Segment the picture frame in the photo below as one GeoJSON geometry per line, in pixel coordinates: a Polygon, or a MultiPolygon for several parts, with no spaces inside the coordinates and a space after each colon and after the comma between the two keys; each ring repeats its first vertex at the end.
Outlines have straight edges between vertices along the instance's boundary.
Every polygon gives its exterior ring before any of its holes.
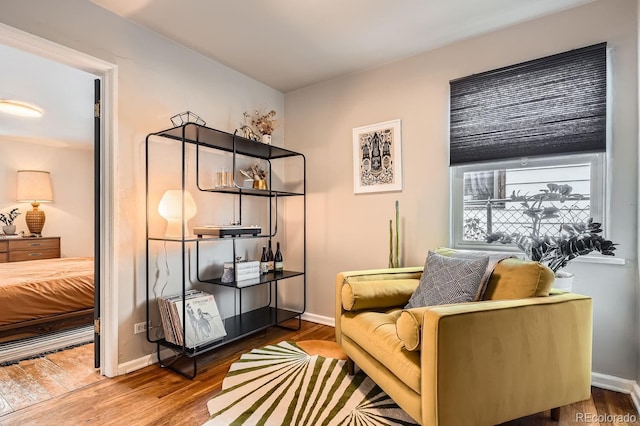
{"type": "Polygon", "coordinates": [[[402,191],[401,120],[397,119],[359,127],[353,129],[353,160],[354,194],[398,191],[402,191]]]}

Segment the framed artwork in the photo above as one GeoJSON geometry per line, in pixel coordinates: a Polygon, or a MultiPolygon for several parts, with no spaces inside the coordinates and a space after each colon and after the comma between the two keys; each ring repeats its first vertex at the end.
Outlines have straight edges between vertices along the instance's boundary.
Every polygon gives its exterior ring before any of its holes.
{"type": "Polygon", "coordinates": [[[398,191],[402,191],[401,130],[401,119],[374,124],[353,129],[354,194],[363,193],[398,191]]]}

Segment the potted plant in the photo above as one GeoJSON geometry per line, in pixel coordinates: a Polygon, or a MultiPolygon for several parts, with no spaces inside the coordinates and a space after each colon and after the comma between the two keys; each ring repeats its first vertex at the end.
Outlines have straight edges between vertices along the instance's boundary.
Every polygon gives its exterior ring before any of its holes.
{"type": "Polygon", "coordinates": [[[272,110],[264,114],[260,114],[257,110],[255,114],[256,117],[252,120],[252,124],[256,127],[258,131],[262,136],[262,142],[269,144],[271,143],[271,136],[273,132],[277,126],[277,121],[275,117],[276,113],[274,110],[272,110]]]}
{"type": "Polygon", "coordinates": [[[250,164],[247,170],[239,170],[243,175],[249,179],[253,180],[253,188],[260,189],[268,189],[266,180],[267,176],[267,171],[263,169],[259,161],[257,161],[250,164]]]}
{"type": "Polygon", "coordinates": [[[551,183],[537,194],[532,195],[516,193],[511,194],[511,199],[520,203],[523,208],[522,212],[531,222],[528,233],[517,232],[510,234],[499,232],[487,234],[486,241],[490,243],[514,244],[524,253],[526,258],[539,262],[549,267],[554,273],[556,277],[555,288],[570,290],[574,275],[560,270],[572,260],[580,256],[596,251],[604,255],[613,256],[616,249],[615,243],[602,237],[602,228],[600,223],[594,222],[592,218],[585,222],[560,224],[559,229],[556,235],[541,235],[541,225],[546,221],[559,218],[560,208],[555,204],[585,198],[580,194],[572,193],[573,188],[568,185],[560,185],[551,183]],[[568,283],[560,284],[564,278],[569,279],[568,283]]]}
{"type": "Polygon", "coordinates": [[[8,214],[0,213],[0,222],[4,223],[3,229],[3,233],[7,235],[14,235],[17,227],[13,223],[19,214],[18,208],[13,208],[8,214]]]}

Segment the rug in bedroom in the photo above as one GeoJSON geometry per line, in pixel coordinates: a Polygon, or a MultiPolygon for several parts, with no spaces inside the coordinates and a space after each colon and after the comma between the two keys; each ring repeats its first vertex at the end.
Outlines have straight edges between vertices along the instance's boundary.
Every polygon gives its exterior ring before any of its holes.
{"type": "Polygon", "coordinates": [[[235,425],[416,425],[413,419],[401,409],[361,371],[352,376],[347,375],[346,361],[330,357],[341,351],[333,342],[336,351],[326,346],[317,352],[304,343],[282,342],[254,350],[241,356],[240,360],[232,365],[222,384],[222,391],[207,403],[210,417],[205,426],[235,425]],[[318,353],[322,355],[311,355],[307,352],[318,353]]]}
{"type": "Polygon", "coordinates": [[[19,362],[20,361],[71,348],[93,342],[94,336],[94,325],[83,326],[49,333],[45,334],[4,343],[0,343],[0,366],[19,362]]]}

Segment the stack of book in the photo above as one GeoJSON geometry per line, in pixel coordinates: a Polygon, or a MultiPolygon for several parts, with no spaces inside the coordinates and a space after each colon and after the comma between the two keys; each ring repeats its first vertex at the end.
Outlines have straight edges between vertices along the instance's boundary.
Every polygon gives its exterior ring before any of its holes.
{"type": "Polygon", "coordinates": [[[220,315],[213,295],[199,290],[188,290],[183,294],[158,298],[159,307],[165,338],[169,342],[192,349],[223,338],[227,334],[220,315]],[[186,323],[183,315],[186,314],[186,323]]]}
{"type": "Polygon", "coordinates": [[[228,262],[223,264],[223,274],[221,281],[225,283],[229,283],[234,281],[238,282],[255,279],[260,277],[260,262],[256,261],[245,261],[243,262],[228,262]]]}

